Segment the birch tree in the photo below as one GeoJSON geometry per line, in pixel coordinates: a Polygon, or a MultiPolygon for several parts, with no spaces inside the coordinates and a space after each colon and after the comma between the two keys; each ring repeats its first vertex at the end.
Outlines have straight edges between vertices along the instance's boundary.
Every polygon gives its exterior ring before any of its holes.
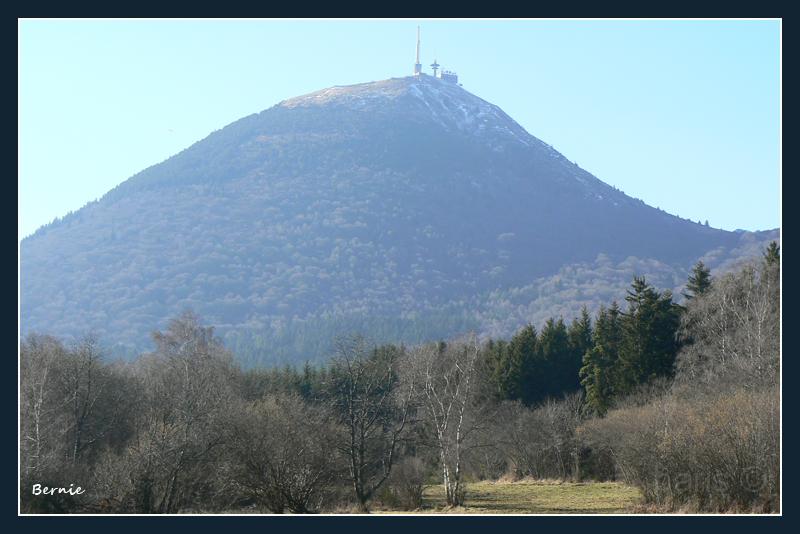
{"type": "Polygon", "coordinates": [[[465,340],[448,345],[443,343],[423,346],[416,349],[411,360],[412,372],[419,385],[422,411],[432,432],[439,457],[447,504],[451,506],[463,505],[464,493],[462,486],[464,456],[470,445],[469,438],[476,429],[475,400],[479,346],[474,335],[465,340]]]}
{"type": "Polygon", "coordinates": [[[53,467],[61,455],[60,451],[63,440],[62,414],[66,404],[58,394],[56,386],[59,372],[58,366],[63,362],[66,350],[59,341],[49,336],[31,335],[21,344],[20,359],[20,457],[22,478],[26,480],[31,479],[53,467]]]}
{"type": "Polygon", "coordinates": [[[705,381],[724,382],[732,386],[756,387],[777,382],[780,348],[780,272],[778,263],[763,262],[759,265],[747,265],[738,272],[727,274],[718,278],[707,292],[690,302],[682,319],[680,334],[684,339],[690,338],[693,342],[684,348],[678,359],[678,367],[681,381],[705,381]]]}

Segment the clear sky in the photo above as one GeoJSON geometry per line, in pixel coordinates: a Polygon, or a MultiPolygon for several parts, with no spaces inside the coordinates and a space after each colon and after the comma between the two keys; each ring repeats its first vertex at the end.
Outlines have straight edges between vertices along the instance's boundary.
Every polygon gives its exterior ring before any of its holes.
{"type": "Polygon", "coordinates": [[[427,67],[435,57],[445,68],[457,71],[465,89],[499,106],[532,134],[605,182],[666,211],[729,230],[777,228],[780,220],[780,21],[548,21],[448,21],[417,19],[385,21],[167,20],[22,20],[19,24],[19,168],[21,237],[100,196],[137,172],[163,160],[239,118],[268,108],[284,99],[327,87],[411,75],[417,24],[422,26],[422,63],[427,67]]]}

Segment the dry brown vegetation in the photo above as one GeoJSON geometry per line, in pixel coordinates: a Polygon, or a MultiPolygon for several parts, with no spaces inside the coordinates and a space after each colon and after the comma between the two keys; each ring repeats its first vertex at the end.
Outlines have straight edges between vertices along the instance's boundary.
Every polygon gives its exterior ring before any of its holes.
{"type": "Polygon", "coordinates": [[[455,507],[446,505],[444,486],[434,485],[426,487],[422,506],[413,512],[418,513],[508,514],[630,513],[642,502],[641,494],[636,488],[617,482],[567,482],[559,480],[538,480],[527,479],[513,482],[485,481],[466,484],[466,501],[464,505],[455,507]]]}

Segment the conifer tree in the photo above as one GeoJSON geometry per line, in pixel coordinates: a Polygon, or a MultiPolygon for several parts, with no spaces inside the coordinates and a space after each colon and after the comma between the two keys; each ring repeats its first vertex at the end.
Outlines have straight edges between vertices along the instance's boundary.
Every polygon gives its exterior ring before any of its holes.
{"type": "Polygon", "coordinates": [[[570,375],[566,378],[574,384],[574,389],[580,389],[580,381],[579,372],[582,366],[584,356],[593,346],[591,318],[585,305],[582,308],[580,317],[573,320],[569,328],[568,333],[569,343],[571,351],[571,361],[566,370],[570,375]]]}
{"type": "Polygon", "coordinates": [[[581,383],[586,393],[586,401],[589,409],[601,416],[605,414],[610,406],[614,391],[615,373],[618,360],[622,336],[620,316],[620,309],[615,301],[609,309],[601,308],[598,314],[593,334],[593,347],[586,352],[583,361],[583,366],[580,371],[581,383]]]}
{"type": "Polygon", "coordinates": [[[772,241],[768,246],[763,256],[767,265],[778,265],[780,262],[780,247],[776,241],[772,241]]]}
{"type": "Polygon", "coordinates": [[[532,375],[526,382],[526,396],[523,400],[530,405],[537,403],[548,397],[557,397],[566,391],[574,390],[577,385],[577,376],[580,365],[573,369],[569,340],[566,326],[562,318],[556,320],[550,317],[545,324],[539,337],[534,365],[530,367],[532,375]]]}
{"type": "Polygon", "coordinates": [[[707,291],[711,285],[710,269],[704,265],[703,261],[698,261],[693,268],[691,274],[689,275],[686,287],[687,292],[683,293],[684,297],[689,300],[707,291]]]}
{"type": "Polygon", "coordinates": [[[507,383],[506,379],[507,351],[507,342],[503,340],[494,340],[490,338],[483,349],[484,353],[485,368],[489,385],[489,393],[494,399],[499,401],[507,399],[507,383]]]}
{"type": "Polygon", "coordinates": [[[676,335],[680,320],[680,309],[672,300],[671,292],[665,291],[661,294],[648,284],[644,277],[634,277],[631,289],[626,297],[629,309],[623,314],[622,327],[623,336],[619,358],[619,368],[615,374],[617,391],[623,393],[631,392],[638,384],[642,384],[660,376],[668,376],[672,374],[678,347],[676,335]]]}
{"type": "Polygon", "coordinates": [[[533,374],[533,368],[537,353],[537,333],[535,328],[531,323],[524,327],[513,337],[508,346],[506,369],[507,369],[505,390],[507,394],[505,398],[511,400],[525,400],[529,386],[528,382],[533,374]]]}
{"type": "Polygon", "coordinates": [[[303,368],[302,378],[300,379],[298,388],[301,396],[307,400],[311,398],[315,384],[316,378],[315,374],[315,369],[311,367],[310,361],[306,361],[303,368]]]}

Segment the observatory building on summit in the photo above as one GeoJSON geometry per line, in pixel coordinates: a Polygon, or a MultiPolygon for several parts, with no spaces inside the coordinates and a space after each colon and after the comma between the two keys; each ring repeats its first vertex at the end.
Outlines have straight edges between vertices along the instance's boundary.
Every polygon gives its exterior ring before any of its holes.
{"type": "MultiPolygon", "coordinates": [[[[434,58],[434,62],[430,66],[433,71],[433,77],[438,78],[446,82],[458,84],[458,75],[452,71],[441,69],[441,65],[434,58]]],[[[416,60],[414,66],[414,76],[425,76],[428,75],[422,72],[422,65],[420,62],[420,29],[418,25],[417,31],[416,60]]]]}

